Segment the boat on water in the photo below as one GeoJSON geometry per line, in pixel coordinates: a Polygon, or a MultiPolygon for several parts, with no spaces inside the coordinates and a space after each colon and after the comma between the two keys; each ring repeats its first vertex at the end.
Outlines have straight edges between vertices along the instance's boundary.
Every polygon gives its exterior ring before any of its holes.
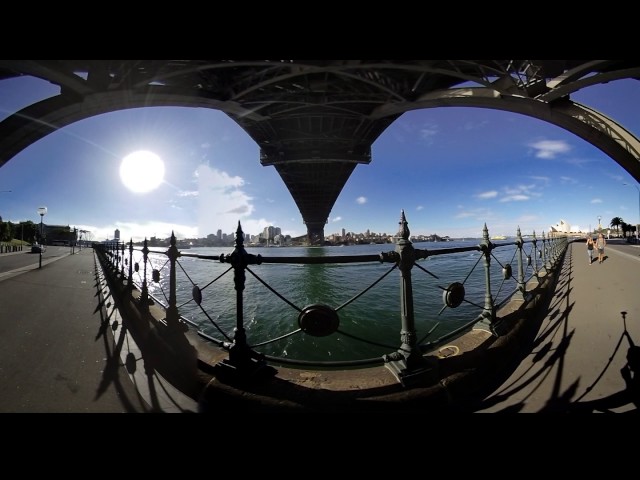
{"type": "Polygon", "coordinates": [[[489,239],[494,240],[503,240],[507,239],[507,236],[503,235],[495,235],[497,236],[493,236],[489,239]]]}

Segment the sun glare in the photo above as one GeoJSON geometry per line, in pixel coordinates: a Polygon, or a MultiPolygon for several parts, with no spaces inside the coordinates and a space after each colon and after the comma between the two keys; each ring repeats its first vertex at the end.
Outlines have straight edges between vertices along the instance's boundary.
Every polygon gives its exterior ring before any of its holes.
{"type": "Polygon", "coordinates": [[[131,153],[123,158],[120,168],[120,176],[123,183],[130,190],[137,193],[147,193],[157,188],[163,182],[165,170],[163,161],[159,156],[149,151],[142,150],[131,153]]]}

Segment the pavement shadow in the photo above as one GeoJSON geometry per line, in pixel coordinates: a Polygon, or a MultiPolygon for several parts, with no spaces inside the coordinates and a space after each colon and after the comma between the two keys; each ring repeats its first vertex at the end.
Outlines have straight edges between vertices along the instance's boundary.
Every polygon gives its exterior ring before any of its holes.
{"type": "Polygon", "coordinates": [[[624,330],[608,362],[600,374],[578,399],[567,406],[566,413],[617,413],[613,409],[632,405],[636,408],[623,412],[639,414],[640,410],[640,346],[635,345],[626,327],[626,318],[627,312],[622,311],[621,315],[623,319],[624,330]],[[600,380],[610,365],[624,341],[625,337],[629,344],[626,355],[626,363],[620,371],[620,373],[625,383],[625,388],[606,397],[588,401],[581,401],[596,385],[600,380]]]}
{"type": "Polygon", "coordinates": [[[572,298],[574,274],[573,269],[573,248],[568,248],[562,266],[544,317],[540,320],[528,346],[521,344],[522,354],[501,377],[501,381],[490,394],[474,405],[472,411],[480,411],[488,409],[507,401],[515,394],[524,391],[528,392],[519,402],[506,406],[499,410],[491,410],[497,413],[516,413],[521,411],[529,398],[536,394],[540,387],[548,381],[549,376],[555,371],[554,386],[552,393],[546,404],[550,407],[559,404],[566,404],[578,388],[577,380],[566,392],[560,393],[559,387],[564,369],[565,356],[576,330],[568,328],[568,320],[575,304],[572,298]],[[531,365],[514,378],[510,379],[526,357],[530,357],[531,365]]]}
{"type": "Polygon", "coordinates": [[[539,330],[531,349],[531,366],[498,391],[483,400],[478,409],[484,409],[501,403],[517,392],[536,384],[526,396],[517,403],[505,407],[498,413],[513,413],[521,411],[526,404],[526,400],[532,396],[554,370],[554,375],[551,392],[543,407],[537,413],[615,413],[613,409],[633,405],[633,409],[624,413],[638,413],[640,406],[640,347],[636,346],[626,328],[626,312],[621,312],[624,328],[617,344],[602,371],[592,384],[578,398],[579,377],[562,391],[560,387],[564,371],[565,356],[576,329],[569,329],[568,321],[575,303],[572,299],[573,263],[573,249],[569,249],[564,263],[563,271],[557,284],[545,326],[539,330]],[[588,401],[582,400],[600,381],[623,345],[625,337],[628,343],[626,356],[627,362],[620,371],[625,383],[625,388],[606,397],[588,401]]]}
{"type": "Polygon", "coordinates": [[[131,382],[122,367],[121,353],[126,332],[124,328],[120,328],[120,333],[117,339],[107,333],[110,327],[115,332],[119,327],[118,321],[112,318],[116,310],[111,308],[110,291],[105,295],[102,289],[105,279],[102,275],[98,260],[94,256],[96,281],[95,286],[97,290],[96,295],[98,302],[94,313],[99,313],[100,323],[94,341],[102,339],[105,351],[106,361],[99,384],[96,390],[95,399],[101,398],[110,386],[114,388],[126,412],[132,413],[151,411],[139,406],[144,404],[139,397],[134,400],[130,398],[129,390],[124,387],[122,381],[131,382]]]}
{"type": "Polygon", "coordinates": [[[194,400],[198,398],[210,377],[199,372],[197,351],[188,340],[179,325],[174,325],[167,322],[165,309],[152,302],[144,309],[139,302],[132,301],[132,294],[118,276],[118,271],[110,271],[106,264],[104,273],[116,310],[121,314],[122,322],[120,328],[117,354],[120,359],[122,347],[126,348],[124,365],[133,380],[136,390],[146,392],[153,411],[163,411],[158,394],[161,389],[162,398],[170,402],[174,410],[185,412],[192,412],[181,407],[179,401],[172,395],[171,390],[176,389],[194,400]],[[142,376],[138,371],[137,364],[141,361],[143,365],[142,376]],[[144,385],[139,384],[144,380],[144,385]]]}

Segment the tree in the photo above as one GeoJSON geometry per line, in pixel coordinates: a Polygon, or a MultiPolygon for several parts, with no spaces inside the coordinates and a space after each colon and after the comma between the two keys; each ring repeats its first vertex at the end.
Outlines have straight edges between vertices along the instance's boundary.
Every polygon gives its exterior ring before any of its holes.
{"type": "Polygon", "coordinates": [[[26,241],[26,242],[33,243],[35,239],[37,231],[38,233],[39,223],[37,226],[33,221],[29,220],[28,221],[20,222],[19,226],[15,232],[16,236],[20,235],[20,238],[26,241]]]}
{"type": "Polygon", "coordinates": [[[623,219],[620,217],[615,217],[611,220],[610,225],[610,226],[616,229],[616,233],[619,234],[619,228],[622,224],[623,223],[623,219]]]}
{"type": "Polygon", "coordinates": [[[0,222],[0,241],[6,241],[4,242],[10,241],[13,237],[12,238],[13,228],[11,222],[0,222]]]}
{"type": "Polygon", "coordinates": [[[627,232],[631,230],[631,226],[625,222],[621,222],[621,226],[623,233],[623,237],[627,238],[627,232]]]}

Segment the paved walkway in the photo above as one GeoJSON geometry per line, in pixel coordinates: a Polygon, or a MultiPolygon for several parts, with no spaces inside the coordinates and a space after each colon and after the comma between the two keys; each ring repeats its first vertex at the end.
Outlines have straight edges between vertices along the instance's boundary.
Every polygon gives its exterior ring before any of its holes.
{"type": "Polygon", "coordinates": [[[589,264],[585,243],[577,242],[569,246],[549,312],[542,324],[531,351],[505,381],[482,401],[475,411],[512,413],[517,412],[638,412],[640,407],[637,386],[635,395],[630,395],[620,370],[627,364],[626,355],[630,345],[625,333],[625,327],[635,345],[640,346],[640,247],[611,239],[605,250],[605,262],[589,264]]]}
{"type": "MultiPolygon", "coordinates": [[[[30,256],[36,264],[2,275],[0,286],[0,412],[64,413],[169,412],[197,411],[196,403],[175,389],[156,372],[144,365],[138,347],[126,330],[95,261],[93,250],[89,248],[73,255],[66,254],[44,262],[41,269],[37,268],[38,255],[30,256]]],[[[0,255],[0,262],[9,259],[0,255]]]]}

